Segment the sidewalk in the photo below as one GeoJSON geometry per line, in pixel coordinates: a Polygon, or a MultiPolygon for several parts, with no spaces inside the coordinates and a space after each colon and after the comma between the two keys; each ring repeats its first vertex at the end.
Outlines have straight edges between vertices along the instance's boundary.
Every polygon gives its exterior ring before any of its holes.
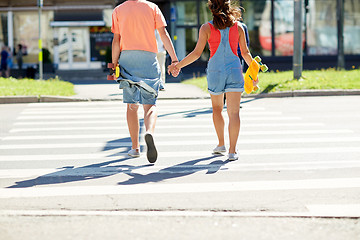
{"type": "MultiPolygon", "coordinates": [[[[54,96],[39,96],[41,97],[33,96],[0,96],[0,104],[15,103],[26,103],[49,102],[63,102],[86,101],[109,101],[122,100],[122,90],[119,88],[117,83],[112,84],[75,84],[74,87],[76,95],[70,97],[54,96]]],[[[301,90],[284,92],[266,93],[247,95],[243,93],[242,98],[261,98],[270,97],[274,98],[291,97],[322,96],[335,96],[356,95],[360,95],[360,90],[336,90],[301,90]]],[[[178,83],[166,83],[166,91],[159,92],[158,100],[165,99],[199,99],[210,98],[210,95],[199,88],[193,85],[178,83]]]]}
{"type": "MultiPolygon", "coordinates": [[[[75,91],[77,94],[73,97],[76,98],[92,101],[107,100],[122,100],[122,90],[117,86],[120,86],[116,83],[114,84],[89,84],[75,85],[75,91]]],[[[209,98],[209,94],[203,91],[197,87],[192,85],[177,83],[168,83],[164,86],[166,87],[166,91],[160,91],[158,99],[184,99],[205,98],[209,98]]]]}

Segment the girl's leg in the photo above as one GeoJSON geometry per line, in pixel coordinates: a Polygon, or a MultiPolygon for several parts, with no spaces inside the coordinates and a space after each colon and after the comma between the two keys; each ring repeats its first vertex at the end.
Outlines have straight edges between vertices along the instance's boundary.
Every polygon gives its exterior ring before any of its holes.
{"type": "Polygon", "coordinates": [[[241,92],[228,92],[227,94],[226,92],[227,100],[227,111],[229,118],[229,136],[230,144],[229,153],[234,153],[236,152],[236,148],[237,140],[239,135],[240,127],[240,117],[239,113],[241,96],[241,92]]]}
{"type": "Polygon", "coordinates": [[[132,149],[138,149],[140,148],[139,141],[139,131],[140,129],[138,115],[138,110],[139,106],[136,104],[127,104],[127,122],[130,135],[132,143],[132,149]]]}
{"type": "Polygon", "coordinates": [[[217,134],[218,140],[218,146],[224,146],[225,142],[224,141],[224,126],[225,124],[223,116],[222,117],[223,103],[224,95],[222,94],[220,95],[211,95],[212,106],[213,110],[213,116],[212,114],[214,126],[217,134]]]}
{"type": "Polygon", "coordinates": [[[157,109],[155,105],[145,104],[143,105],[144,111],[144,123],[146,131],[147,132],[153,134],[155,129],[155,126],[157,118],[157,109]]]}

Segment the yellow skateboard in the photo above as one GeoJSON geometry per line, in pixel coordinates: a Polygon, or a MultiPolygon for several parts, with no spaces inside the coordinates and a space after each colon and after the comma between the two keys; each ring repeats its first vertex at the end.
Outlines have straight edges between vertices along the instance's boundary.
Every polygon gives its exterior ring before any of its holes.
{"type": "Polygon", "coordinates": [[[120,72],[119,65],[116,65],[116,66],[112,63],[108,63],[108,65],[107,65],[109,69],[110,73],[111,74],[107,76],[107,80],[117,80],[119,78],[120,74],[120,72]]]}
{"type": "Polygon", "coordinates": [[[268,69],[269,68],[265,65],[261,63],[261,58],[258,56],[257,55],[251,63],[248,69],[245,74],[245,83],[244,85],[245,91],[248,95],[249,94],[253,91],[257,91],[259,88],[258,86],[254,86],[253,84],[253,80],[255,81],[257,78],[259,70],[263,71],[261,72],[266,72],[268,69]]]}

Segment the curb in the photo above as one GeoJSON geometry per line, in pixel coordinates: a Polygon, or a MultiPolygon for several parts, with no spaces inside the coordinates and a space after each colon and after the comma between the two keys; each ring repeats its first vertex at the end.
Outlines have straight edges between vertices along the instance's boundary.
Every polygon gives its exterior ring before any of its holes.
{"type": "Polygon", "coordinates": [[[289,91],[270,93],[263,93],[257,94],[243,95],[242,98],[274,98],[295,97],[305,97],[326,96],[343,96],[360,95],[360,90],[355,89],[357,90],[303,90],[289,91]]]}
{"type": "Polygon", "coordinates": [[[39,100],[40,99],[36,96],[0,96],[0,104],[17,103],[37,103],[39,100]]]}
{"type": "MultiPolygon", "coordinates": [[[[274,98],[297,97],[336,96],[347,96],[360,95],[360,90],[299,90],[295,91],[291,91],[270,93],[250,94],[243,95],[242,98],[274,98]]],[[[19,103],[32,103],[55,102],[76,102],[99,101],[118,101],[123,100],[120,98],[88,98],[74,97],[52,96],[39,96],[41,97],[33,96],[0,96],[0,104],[19,103]]],[[[176,99],[180,100],[193,99],[207,99],[211,97],[196,97],[174,97],[158,98],[158,100],[167,100],[176,99]]]]}

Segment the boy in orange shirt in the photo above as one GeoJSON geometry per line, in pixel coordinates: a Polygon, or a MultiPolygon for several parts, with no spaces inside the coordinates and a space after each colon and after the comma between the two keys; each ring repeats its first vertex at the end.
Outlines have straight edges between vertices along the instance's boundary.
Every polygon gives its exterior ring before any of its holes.
{"type": "Polygon", "coordinates": [[[138,116],[138,103],[142,104],[144,109],[144,123],[146,130],[145,137],[145,141],[147,145],[147,158],[150,163],[154,163],[157,158],[157,151],[154,142],[153,136],[157,115],[156,103],[160,82],[161,71],[156,57],[157,49],[157,45],[155,35],[156,28],[164,45],[172,60],[172,63],[178,62],[172,42],[166,28],[166,23],[165,18],[156,4],[143,0],[128,0],[114,9],[112,16],[112,31],[114,34],[112,45],[112,63],[115,65],[119,64],[121,76],[118,80],[123,91],[123,102],[127,104],[127,119],[128,127],[132,143],[132,148],[127,154],[132,157],[140,157],[139,132],[140,128],[138,116]],[[131,85],[125,81],[121,81],[122,77],[135,82],[141,82],[151,87],[156,93],[156,95],[150,93],[142,88],[131,85]]]}

